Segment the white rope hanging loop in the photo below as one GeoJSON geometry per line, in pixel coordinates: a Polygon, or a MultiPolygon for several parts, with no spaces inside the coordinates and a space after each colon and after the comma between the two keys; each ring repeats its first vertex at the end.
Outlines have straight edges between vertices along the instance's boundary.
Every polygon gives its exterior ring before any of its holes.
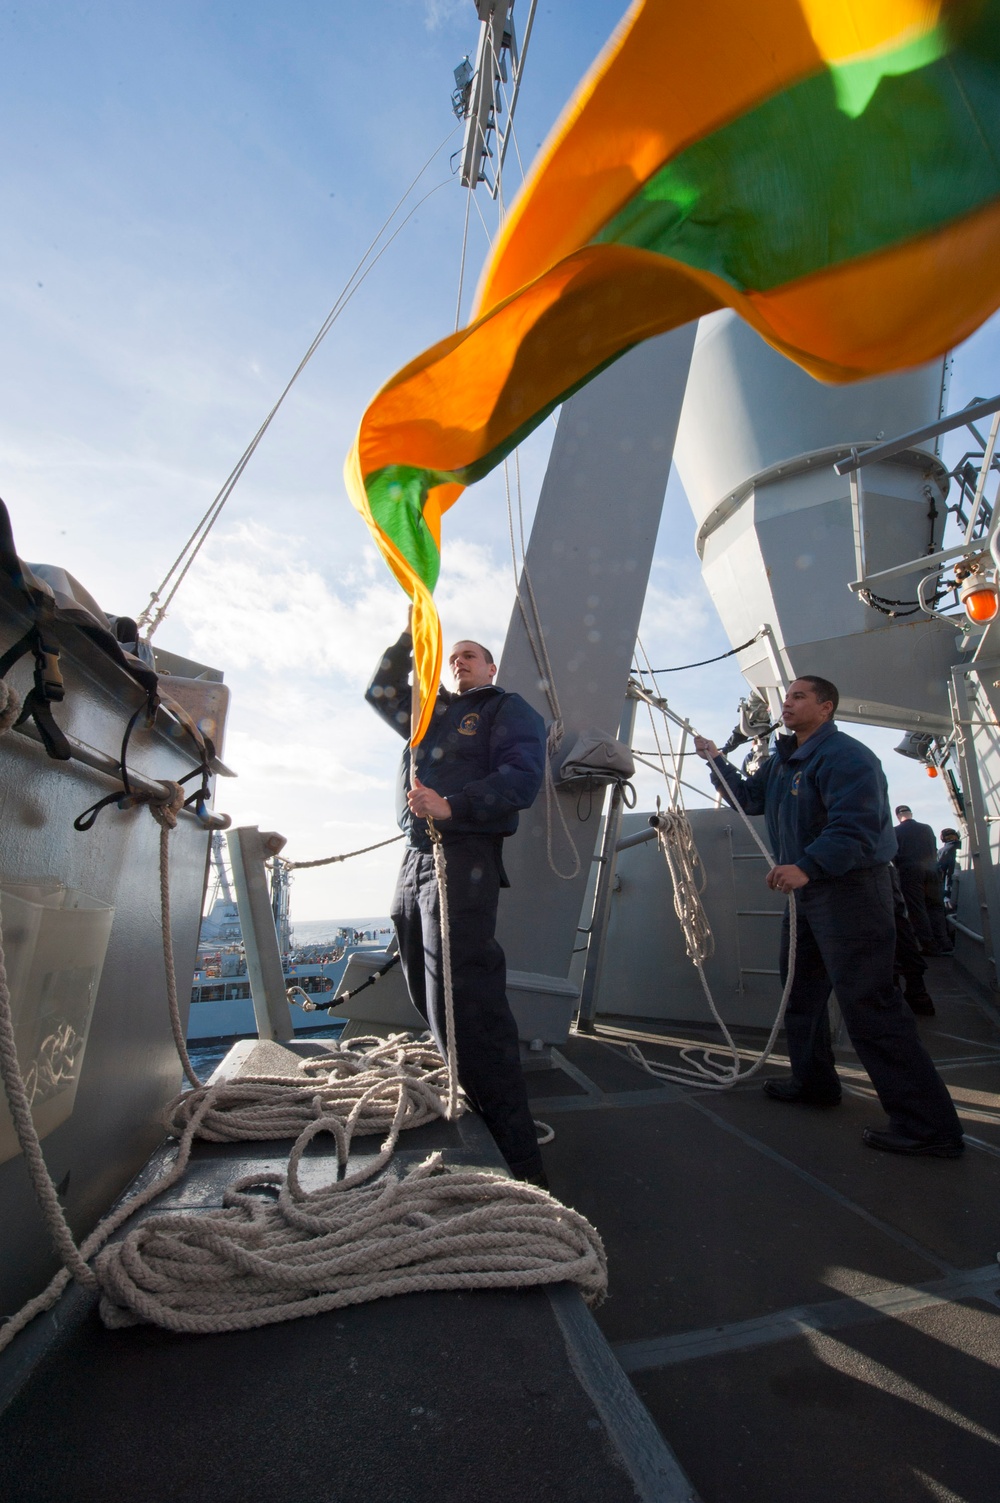
{"type": "MultiPolygon", "coordinates": [[[[724,1037],[725,1049],[693,1045],[680,1051],[683,1066],[650,1061],[636,1044],[601,1040],[613,1048],[623,1047],[632,1061],[647,1073],[664,1082],[725,1091],[755,1076],[771,1056],[783,1022],[794,981],[797,940],[797,911],[794,893],[788,895],[789,946],[788,969],[777,1013],[764,1048],[747,1069],[743,1069],[742,1055],[717,1007],[703,965],[714,951],[714,938],[701,898],[706,878],[683,801],[679,765],[669,735],[669,724],[665,706],[638,689],[635,694],[649,706],[660,710],[667,725],[668,745],[675,767],[670,809],[663,811],[658,807],[655,823],[659,846],[665,858],[673,887],[673,904],[682,928],[687,953],[695,967],[712,1017],[724,1037]]],[[[776,864],[751,822],[734,797],[727,800],[743,822],[771,870],[776,864]]],[[[658,736],[657,745],[665,778],[669,780],[658,736]]]]}

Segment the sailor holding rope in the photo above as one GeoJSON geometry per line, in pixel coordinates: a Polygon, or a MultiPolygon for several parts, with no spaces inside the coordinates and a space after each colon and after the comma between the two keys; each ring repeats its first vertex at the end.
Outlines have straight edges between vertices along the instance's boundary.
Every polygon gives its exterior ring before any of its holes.
{"type": "MultiPolygon", "coordinates": [[[[764,813],[776,864],[767,875],[768,886],[795,896],[798,928],[794,978],[784,1021],[793,1079],[765,1081],[764,1092],[773,1101],[816,1106],[835,1106],[842,1100],[829,1027],[828,997],[834,990],[850,1039],[891,1122],[887,1129],[865,1129],[865,1144],[893,1153],[953,1158],[963,1153],[962,1130],[952,1100],[923,1045],[893,977],[895,934],[893,895],[889,866],[896,851],[885,776],[877,756],[860,742],[838,730],[833,721],[839,699],[837,688],[825,678],[806,675],[793,681],[785,696],[782,717],[788,735],[776,737],[774,754],[748,777],[728,763],[712,740],[696,736],[695,749],[710,765],[713,783],[726,789],[749,815],[764,813]]],[[[785,916],[780,967],[785,979],[788,963],[788,920],[785,916]]]]}
{"type": "MultiPolygon", "coordinates": [[[[530,806],[540,790],[545,764],[545,725],[527,701],[494,685],[496,666],[491,653],[478,642],[459,641],[448,656],[455,692],[440,689],[429,729],[417,748],[411,777],[409,745],[401,760],[397,798],[398,818],[408,840],[391,910],[403,969],[413,1003],[426,1018],[442,1052],[446,1051],[440,911],[431,832],[440,837],[446,865],[452,990],[459,1080],[473,1107],[481,1114],[515,1177],[544,1185],[545,1181],[521,1066],[517,1028],[506,997],[506,962],[495,934],[500,887],[509,886],[502,862],[502,841],[517,829],[519,811],[530,806]]],[[[410,733],[412,637],[407,630],[382,658],[365,695],[369,703],[404,738],[410,733]]]]}

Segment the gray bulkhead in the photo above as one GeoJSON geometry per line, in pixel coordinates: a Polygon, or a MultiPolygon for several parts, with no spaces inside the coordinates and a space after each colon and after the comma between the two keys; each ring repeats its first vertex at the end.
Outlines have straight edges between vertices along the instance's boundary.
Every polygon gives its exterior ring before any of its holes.
{"type": "MultiPolygon", "coordinates": [[[[168,1017],[160,920],[159,827],[145,807],[105,809],[87,834],[74,831],[73,820],[120,783],[78,761],[52,761],[37,741],[13,729],[0,738],[0,887],[57,885],[83,893],[113,917],[70,1112],[44,1135],[42,1149],[76,1238],[87,1234],[162,1139],[161,1108],[181,1087],[180,1071],[168,1017]]],[[[54,710],[56,720],[69,737],[117,760],[127,718],[145,699],[136,682],[71,625],[54,627],[67,694],[54,710]]],[[[43,1287],[58,1266],[19,1151],[0,1163],[0,1310],[11,1312],[43,1287]]],[[[182,1018],[186,1026],[210,833],[189,813],[182,813],[170,840],[172,934],[182,1018]]],[[[153,730],[137,725],[129,749],[129,767],[153,780],[180,779],[198,766],[198,757],[176,720],[161,711],[153,730]]],[[[163,658],[177,673],[163,685],[200,720],[213,719],[219,744],[229,697],[218,673],[165,654],[163,658]]],[[[29,624],[18,597],[5,580],[0,585],[0,653],[22,636],[29,624]]],[[[45,957],[34,968],[42,993],[73,986],[73,955],[59,957],[59,975],[45,957]]],[[[31,653],[13,667],[7,679],[22,697],[31,686],[31,653]]],[[[9,969],[16,958],[15,903],[4,906],[9,969]]],[[[45,996],[24,1001],[44,1011],[45,996]]]]}

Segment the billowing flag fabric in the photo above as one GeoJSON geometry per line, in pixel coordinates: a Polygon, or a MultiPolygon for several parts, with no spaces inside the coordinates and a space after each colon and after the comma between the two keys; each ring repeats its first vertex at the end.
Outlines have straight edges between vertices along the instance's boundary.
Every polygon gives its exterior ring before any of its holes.
{"type": "Polygon", "coordinates": [[[724,306],[733,307],[769,342],[822,380],[849,381],[927,362],[975,330],[1000,304],[1000,0],[697,0],[637,0],[569,104],[515,204],[483,275],[469,325],[425,352],[393,377],[368,406],[346,466],[348,489],[400,584],[414,602],[415,664],[423,703],[417,741],[429,719],[441,668],[440,630],[432,596],[439,568],[441,515],[573,391],[638,342],[724,306]]]}

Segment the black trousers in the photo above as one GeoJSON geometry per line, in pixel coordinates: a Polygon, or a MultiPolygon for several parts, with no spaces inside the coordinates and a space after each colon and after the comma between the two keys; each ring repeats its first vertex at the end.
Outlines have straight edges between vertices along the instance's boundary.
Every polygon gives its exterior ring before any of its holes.
{"type": "MultiPolygon", "coordinates": [[[[500,842],[496,837],[458,836],[445,844],[456,1053],[459,1080],[474,1109],[481,1115],[509,1166],[518,1176],[541,1173],[542,1166],[520,1061],[517,1027],[506,998],[506,962],[495,933],[501,873],[500,842]]],[[[400,957],[412,1001],[426,1019],[442,1053],[446,1047],[439,896],[432,855],[407,848],[400,871],[391,913],[399,944],[400,957]]]]}
{"type": "MultiPolygon", "coordinates": [[[[960,1136],[961,1126],[949,1094],[919,1038],[913,1018],[893,980],[895,937],[892,882],[887,866],[856,870],[838,878],[817,879],[796,892],[798,931],[794,982],[784,1022],[793,1075],[807,1091],[832,1097],[839,1092],[829,1025],[828,998],[834,990],[850,1039],[894,1128],[919,1138],[960,1136]]],[[[784,919],[781,958],[782,977],[788,976],[788,915],[784,919]]]]}
{"type": "Polygon", "coordinates": [[[924,950],[931,951],[937,948],[926,905],[925,871],[922,867],[915,865],[902,865],[896,864],[909,918],[919,943],[924,950]]]}
{"type": "Polygon", "coordinates": [[[954,945],[953,937],[947,925],[941,876],[935,868],[924,873],[924,891],[925,907],[934,943],[934,951],[938,953],[950,953],[954,945]]]}
{"type": "Polygon", "coordinates": [[[897,869],[890,862],[888,869],[893,891],[895,934],[894,977],[900,977],[919,992],[926,990],[924,979],[928,964],[923,956],[908,914],[897,869]]]}

